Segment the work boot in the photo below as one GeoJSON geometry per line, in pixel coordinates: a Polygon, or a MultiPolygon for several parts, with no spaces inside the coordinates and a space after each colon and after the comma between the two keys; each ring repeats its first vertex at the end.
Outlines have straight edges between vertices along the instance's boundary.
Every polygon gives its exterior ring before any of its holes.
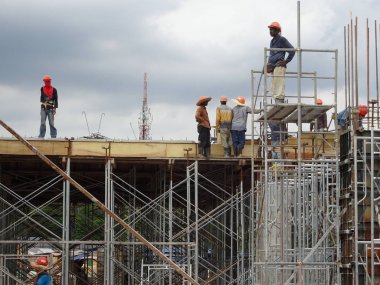
{"type": "Polygon", "coordinates": [[[234,147],[234,157],[238,157],[238,148],[234,147]]]}
{"type": "Polygon", "coordinates": [[[242,154],[242,149],[238,149],[238,153],[237,157],[239,157],[240,158],[242,154]]]}
{"type": "Polygon", "coordinates": [[[211,150],[210,146],[206,147],[204,149],[204,155],[206,159],[210,159],[210,156],[211,150]]]}
{"type": "Polygon", "coordinates": [[[199,151],[198,156],[200,158],[205,158],[204,152],[204,148],[199,146],[198,149],[198,153],[199,151]]]}
{"type": "Polygon", "coordinates": [[[230,158],[229,152],[229,148],[224,148],[224,158],[230,158]]]}

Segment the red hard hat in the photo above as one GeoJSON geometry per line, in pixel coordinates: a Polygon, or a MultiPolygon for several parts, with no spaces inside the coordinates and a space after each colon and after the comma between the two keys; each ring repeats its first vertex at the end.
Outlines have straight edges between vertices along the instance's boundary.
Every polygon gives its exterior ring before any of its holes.
{"type": "Polygon", "coordinates": [[[221,102],[227,102],[228,101],[228,97],[224,96],[221,96],[220,99],[221,102]]]}
{"type": "Polygon", "coordinates": [[[368,112],[368,107],[365,105],[359,105],[358,108],[359,114],[361,117],[365,117],[368,112]]]}
{"type": "Polygon", "coordinates": [[[48,265],[48,261],[47,257],[43,256],[41,257],[39,257],[36,262],[36,264],[46,266],[48,265]]]}
{"type": "Polygon", "coordinates": [[[44,75],[43,77],[43,81],[48,81],[52,79],[50,75],[44,75]]]}
{"type": "Polygon", "coordinates": [[[316,99],[316,101],[315,101],[317,105],[322,105],[323,103],[322,99],[318,99],[320,98],[316,99]]]}
{"type": "Polygon", "coordinates": [[[267,27],[270,28],[274,28],[279,30],[280,32],[281,30],[281,26],[279,22],[273,22],[267,27]]]}

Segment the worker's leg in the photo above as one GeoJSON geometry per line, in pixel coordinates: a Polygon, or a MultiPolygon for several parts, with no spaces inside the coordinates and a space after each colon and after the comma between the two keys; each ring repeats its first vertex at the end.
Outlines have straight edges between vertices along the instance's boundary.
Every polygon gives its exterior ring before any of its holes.
{"type": "Polygon", "coordinates": [[[220,131],[221,143],[223,147],[224,151],[224,157],[227,158],[230,156],[231,139],[230,130],[227,128],[221,128],[220,131]]]}
{"type": "Polygon", "coordinates": [[[56,138],[57,134],[57,130],[54,125],[54,117],[53,110],[51,109],[47,111],[47,115],[49,123],[50,129],[50,134],[51,138],[56,138]]]}
{"type": "Polygon", "coordinates": [[[245,131],[238,131],[238,144],[237,146],[238,156],[241,156],[243,148],[244,148],[245,144],[245,131]]]}
{"type": "Polygon", "coordinates": [[[282,101],[285,97],[285,78],[286,68],[284,67],[279,67],[279,66],[274,69],[270,88],[270,92],[271,96],[275,99],[282,99],[282,101]]]}
{"type": "Polygon", "coordinates": [[[42,138],[46,137],[45,136],[46,130],[46,120],[47,116],[46,111],[44,108],[41,108],[40,114],[41,118],[40,127],[39,136],[37,137],[42,138]]]}
{"type": "Polygon", "coordinates": [[[211,139],[210,134],[210,130],[209,128],[205,128],[205,137],[206,137],[205,141],[204,154],[207,160],[208,158],[209,160],[211,153],[211,148],[210,137],[211,139]]]}
{"type": "Polygon", "coordinates": [[[210,129],[202,126],[200,125],[199,124],[197,128],[198,132],[199,136],[198,135],[199,147],[199,153],[200,157],[208,157],[206,156],[210,154],[210,129]]]}
{"type": "Polygon", "coordinates": [[[272,154],[272,158],[274,159],[278,159],[279,157],[279,151],[278,147],[280,146],[280,137],[281,139],[280,130],[281,132],[280,124],[273,123],[269,123],[269,125],[271,132],[271,136],[272,154]]]}
{"type": "Polygon", "coordinates": [[[231,130],[232,139],[232,143],[234,152],[234,156],[237,157],[239,153],[238,152],[239,139],[238,134],[239,131],[235,130],[231,130]]]}

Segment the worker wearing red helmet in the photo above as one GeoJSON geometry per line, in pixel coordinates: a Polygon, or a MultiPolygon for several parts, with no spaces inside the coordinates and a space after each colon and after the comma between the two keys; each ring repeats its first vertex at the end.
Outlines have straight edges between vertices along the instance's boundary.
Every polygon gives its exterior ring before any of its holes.
{"type": "Polygon", "coordinates": [[[367,114],[368,112],[368,106],[363,104],[359,104],[361,105],[358,105],[358,110],[359,114],[358,123],[359,131],[363,131],[364,129],[363,124],[363,120],[367,114]]]}
{"type": "Polygon", "coordinates": [[[36,261],[32,262],[31,263],[32,267],[38,272],[36,282],[35,284],[38,285],[50,285],[52,281],[52,279],[49,273],[48,272],[48,268],[49,262],[47,257],[45,256],[40,256],[36,261]]]}
{"type": "Polygon", "coordinates": [[[58,98],[57,89],[51,85],[52,78],[48,75],[43,76],[44,85],[41,89],[40,101],[41,105],[40,116],[41,114],[41,121],[40,125],[39,138],[44,138],[46,131],[46,119],[48,119],[50,128],[50,136],[55,139],[57,135],[57,130],[54,123],[54,117],[56,113],[56,109],[58,108],[58,98]]]}
{"type": "Polygon", "coordinates": [[[226,158],[230,157],[231,153],[232,142],[231,133],[232,111],[231,106],[230,108],[227,104],[228,99],[226,96],[222,96],[221,95],[220,100],[221,105],[217,107],[216,112],[216,127],[217,133],[221,134],[220,135],[221,143],[224,149],[224,157],[226,158]]]}
{"type": "MultiPolygon", "coordinates": [[[[313,121],[310,125],[310,131],[314,130],[322,132],[327,130],[327,115],[326,113],[322,113],[316,120],[316,126],[314,122],[313,121]]],[[[315,100],[316,105],[323,105],[323,103],[322,99],[319,98],[315,100]]]]}

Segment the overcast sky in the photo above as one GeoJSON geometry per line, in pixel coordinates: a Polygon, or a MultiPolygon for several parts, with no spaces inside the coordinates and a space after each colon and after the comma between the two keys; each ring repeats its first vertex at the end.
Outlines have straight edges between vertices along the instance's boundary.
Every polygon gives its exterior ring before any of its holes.
{"type": "MultiPolygon", "coordinates": [[[[7,123],[23,136],[34,137],[38,135],[40,116],[39,98],[43,74],[52,75],[52,84],[58,89],[59,105],[55,121],[59,137],[80,137],[88,134],[84,111],[87,115],[90,132],[97,132],[102,113],[100,133],[110,138],[121,139],[134,139],[139,136],[138,120],[142,105],[144,72],[148,72],[148,103],[153,119],[151,133],[153,139],[196,139],[195,104],[199,96],[204,95],[214,97],[207,108],[213,125],[215,118],[215,109],[219,102],[218,98],[223,95],[233,98],[242,95],[249,99],[251,92],[250,70],[259,70],[263,67],[264,47],[269,47],[270,38],[267,26],[273,21],[281,22],[283,34],[293,45],[297,46],[297,1],[271,0],[264,1],[252,0],[67,0],[0,0],[0,43],[1,57],[0,80],[0,119],[7,123]]],[[[350,22],[351,14],[359,17],[359,44],[364,45],[365,19],[369,17],[371,34],[374,29],[374,22],[380,10],[380,0],[320,0],[316,1],[301,1],[301,48],[339,49],[339,99],[343,95],[343,28],[350,22]]],[[[305,70],[332,73],[330,55],[316,55],[305,57],[305,70]]],[[[333,91],[330,86],[326,86],[321,96],[328,103],[333,103],[329,95],[333,91]]],[[[288,71],[296,71],[297,63],[295,58],[288,66],[288,71]]],[[[365,69],[365,54],[361,53],[359,59],[365,69]]],[[[10,136],[2,127],[0,136],[10,136]]]]}

